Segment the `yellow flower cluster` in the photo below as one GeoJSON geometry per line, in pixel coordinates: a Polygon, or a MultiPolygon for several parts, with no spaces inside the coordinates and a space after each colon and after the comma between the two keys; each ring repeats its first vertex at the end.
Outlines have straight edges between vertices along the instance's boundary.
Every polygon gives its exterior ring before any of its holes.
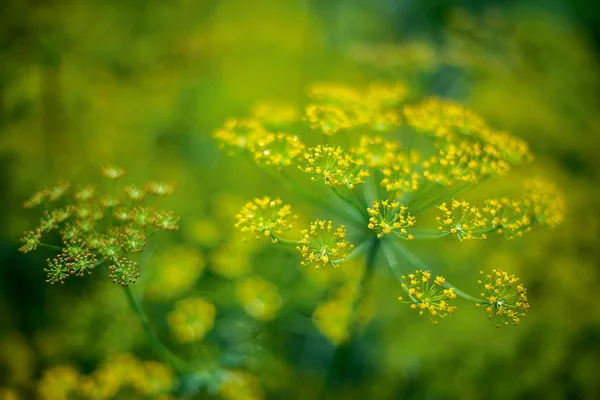
{"type": "Polygon", "coordinates": [[[486,302],[485,309],[490,319],[495,319],[496,326],[500,326],[519,325],[521,317],[525,316],[529,307],[527,296],[526,289],[514,275],[498,269],[493,269],[491,274],[485,274],[480,270],[480,280],[478,281],[481,291],[481,296],[486,302]]]}
{"type": "Polygon", "coordinates": [[[334,232],[332,221],[316,220],[310,224],[310,228],[301,231],[301,238],[297,247],[303,258],[302,265],[314,263],[317,268],[331,264],[336,267],[336,262],[345,259],[349,252],[354,246],[346,240],[346,230],[344,225],[338,226],[334,232]]]}
{"type": "Polygon", "coordinates": [[[279,102],[260,102],[255,105],[252,110],[252,114],[253,118],[265,126],[276,129],[284,128],[299,120],[300,117],[297,109],[291,105],[279,102]]]}
{"type": "Polygon", "coordinates": [[[402,205],[397,201],[391,200],[374,201],[372,207],[367,209],[370,216],[368,225],[369,229],[376,231],[379,238],[392,233],[398,237],[410,240],[414,239],[413,235],[408,233],[407,228],[413,226],[415,222],[415,217],[409,214],[406,206],[402,205]]]}
{"type": "Polygon", "coordinates": [[[243,370],[228,370],[223,373],[222,380],[218,387],[218,393],[224,400],[262,400],[265,396],[262,388],[257,377],[243,370]]]}
{"type": "MultiPolygon", "coordinates": [[[[442,150],[439,156],[435,156],[428,161],[435,170],[428,179],[444,183],[445,173],[435,171],[439,169],[443,170],[449,165],[461,165],[469,168],[460,181],[474,182],[477,176],[494,175],[502,175],[509,169],[509,163],[519,163],[530,162],[533,157],[526,143],[520,139],[504,132],[499,132],[492,129],[477,115],[460,104],[433,98],[416,105],[408,105],[404,107],[404,115],[408,124],[418,132],[431,136],[437,140],[437,144],[442,150]]],[[[450,174],[453,181],[464,174],[450,174]]]]}
{"type": "Polygon", "coordinates": [[[487,224],[487,220],[476,206],[471,206],[467,201],[452,200],[450,204],[443,203],[437,207],[440,211],[442,215],[436,218],[440,225],[438,228],[443,234],[455,234],[460,241],[472,239],[486,239],[485,233],[487,224]]]}
{"type": "Polygon", "coordinates": [[[320,145],[308,149],[304,156],[307,163],[305,166],[299,166],[302,171],[312,175],[311,180],[316,181],[322,180],[326,185],[334,187],[339,186],[345,186],[351,189],[357,184],[363,183],[365,178],[369,176],[369,171],[362,167],[364,163],[362,159],[355,160],[352,156],[344,152],[340,146],[336,147],[325,145],[320,145]]]}
{"type": "Polygon", "coordinates": [[[40,400],[65,400],[73,398],[95,400],[121,398],[122,395],[132,399],[151,398],[159,400],[170,400],[174,398],[167,394],[176,383],[174,374],[168,366],[152,361],[141,362],[128,354],[115,356],[104,362],[90,375],[83,375],[73,368],[66,366],[57,366],[44,371],[40,380],[37,385],[37,392],[40,400]]]}
{"type": "Polygon", "coordinates": [[[523,196],[526,201],[530,203],[531,209],[538,223],[551,228],[554,228],[563,223],[566,205],[564,198],[555,184],[547,179],[540,177],[536,177],[525,182],[525,192],[523,196]]]}
{"type": "Polygon", "coordinates": [[[291,206],[287,205],[283,205],[281,200],[277,198],[271,198],[266,196],[262,198],[257,198],[245,204],[237,215],[237,223],[234,225],[243,232],[248,234],[258,240],[262,237],[270,237],[272,240],[277,241],[277,235],[290,230],[292,226],[290,221],[296,218],[291,211],[291,206]]]}
{"type": "Polygon", "coordinates": [[[171,330],[178,341],[183,343],[201,341],[210,330],[212,329],[216,315],[216,310],[214,305],[209,301],[199,298],[187,298],[176,303],[175,308],[168,314],[167,319],[171,330]]]}
{"type": "Polygon", "coordinates": [[[241,152],[249,154],[258,165],[274,166],[280,168],[287,167],[300,158],[305,149],[305,145],[301,142],[297,136],[284,133],[272,129],[273,125],[264,115],[260,118],[265,122],[261,122],[257,119],[231,119],[227,121],[223,127],[215,131],[214,136],[220,146],[229,150],[229,152],[241,152]]]}
{"type": "Polygon", "coordinates": [[[148,267],[148,279],[145,284],[145,295],[151,298],[159,300],[169,300],[177,297],[192,288],[204,270],[205,262],[201,254],[197,249],[190,247],[176,246],[157,251],[153,256],[148,267]]]}
{"type": "Polygon", "coordinates": [[[485,122],[477,115],[462,105],[449,101],[445,101],[435,98],[430,98],[416,105],[405,105],[403,113],[408,125],[409,125],[418,132],[438,138],[445,139],[459,135],[463,135],[477,137],[486,133],[488,128],[485,122]]]}
{"type": "Polygon", "coordinates": [[[419,156],[418,152],[414,150],[408,153],[398,151],[391,157],[390,162],[383,166],[381,170],[383,177],[380,183],[390,195],[395,196],[399,193],[409,192],[413,192],[418,190],[420,186],[420,180],[423,173],[416,171],[423,167],[419,162],[419,156]]]}
{"type": "Polygon", "coordinates": [[[418,310],[420,315],[427,313],[434,324],[437,324],[437,317],[443,318],[450,315],[455,312],[456,306],[451,305],[447,302],[456,298],[456,294],[454,292],[454,288],[444,288],[445,278],[437,276],[433,280],[431,273],[427,271],[416,270],[415,272],[402,277],[403,282],[402,287],[407,293],[409,300],[405,302],[403,297],[399,297],[399,300],[409,304],[411,309],[418,310]]]}
{"type": "Polygon", "coordinates": [[[319,330],[329,341],[335,345],[339,345],[345,342],[350,338],[351,324],[355,323],[361,326],[365,326],[372,318],[375,306],[373,295],[357,299],[358,293],[358,280],[351,280],[343,285],[334,292],[333,296],[318,305],[312,315],[312,321],[319,330]]]}
{"type": "Polygon", "coordinates": [[[365,165],[370,168],[382,168],[390,164],[396,156],[399,150],[400,146],[399,142],[386,140],[381,136],[375,136],[363,135],[359,140],[358,146],[351,148],[351,152],[357,160],[362,160],[365,165]]]}
{"type": "Polygon", "coordinates": [[[254,276],[243,279],[236,284],[236,295],[238,300],[243,306],[247,314],[259,321],[269,321],[276,317],[278,312],[282,305],[282,300],[277,288],[273,283],[259,277],[254,276]]]}
{"type": "Polygon", "coordinates": [[[400,83],[388,84],[373,83],[363,91],[358,90],[351,86],[339,84],[317,83],[309,87],[307,93],[311,102],[306,108],[306,118],[311,128],[317,130],[326,135],[333,135],[343,129],[366,127],[381,132],[387,132],[400,125],[400,119],[396,109],[397,105],[406,98],[407,93],[406,86],[400,83]]]}
{"type": "Polygon", "coordinates": [[[504,160],[497,157],[494,153],[489,151],[493,149],[480,143],[473,143],[462,140],[455,143],[450,143],[436,144],[439,149],[438,154],[433,155],[422,163],[423,169],[423,176],[429,181],[436,182],[445,186],[452,186],[458,183],[476,183],[483,177],[490,176],[505,175],[509,169],[509,164],[504,160]]]}
{"type": "Polygon", "coordinates": [[[521,197],[517,199],[511,199],[507,197],[486,200],[482,212],[489,216],[489,220],[491,227],[510,239],[521,236],[530,231],[536,222],[542,226],[554,228],[561,224],[564,218],[565,206],[564,198],[554,183],[540,177],[526,180],[524,187],[524,191],[521,197]]]}

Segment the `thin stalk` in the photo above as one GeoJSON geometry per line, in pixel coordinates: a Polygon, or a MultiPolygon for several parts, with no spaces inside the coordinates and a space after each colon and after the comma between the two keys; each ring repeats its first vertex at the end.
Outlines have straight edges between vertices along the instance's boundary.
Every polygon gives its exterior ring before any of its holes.
{"type": "Polygon", "coordinates": [[[450,235],[452,233],[448,232],[441,232],[438,230],[417,230],[411,232],[415,240],[422,240],[439,239],[450,235]]]}
{"type": "Polygon", "coordinates": [[[280,237],[272,233],[271,232],[270,236],[273,241],[279,244],[296,247],[298,245],[298,241],[291,240],[280,237]]]}
{"type": "Polygon", "coordinates": [[[61,251],[64,249],[61,247],[49,244],[43,243],[39,243],[39,246],[55,250],[60,251],[61,251]]]}
{"type": "Polygon", "coordinates": [[[362,216],[366,216],[366,209],[362,209],[360,205],[355,202],[351,199],[346,197],[339,192],[336,188],[332,186],[331,188],[336,195],[336,196],[349,205],[351,205],[358,213],[358,215],[362,216]]]}
{"type": "MultiPolygon", "coordinates": [[[[395,246],[406,260],[410,263],[413,268],[420,269],[433,270],[424,264],[422,260],[404,246],[402,245],[395,246]]],[[[462,291],[458,289],[453,285],[450,282],[446,281],[444,286],[448,288],[454,288],[454,292],[457,296],[469,301],[472,301],[478,303],[487,303],[481,300],[462,291]]]]}
{"type": "Polygon", "coordinates": [[[362,255],[370,246],[370,241],[363,241],[362,243],[352,250],[345,259],[342,259],[333,261],[333,264],[339,264],[356,258],[362,255]]]}
{"type": "Polygon", "coordinates": [[[190,369],[190,366],[184,361],[171,352],[162,342],[153,331],[143,311],[135,299],[130,288],[126,286],[124,290],[130,305],[135,313],[150,343],[154,349],[160,356],[165,361],[171,365],[177,372],[181,373],[190,369]]]}
{"type": "MultiPolygon", "coordinates": [[[[375,263],[378,250],[380,243],[379,239],[373,238],[362,243],[367,245],[368,249],[367,259],[365,269],[361,278],[356,298],[355,299],[352,308],[351,316],[349,320],[348,332],[350,339],[353,335],[353,333],[356,329],[356,318],[360,304],[360,302],[366,293],[366,289],[375,271],[375,263]]],[[[327,398],[327,389],[333,378],[334,369],[336,364],[342,360],[347,352],[347,344],[336,347],[331,360],[329,369],[324,383],[318,398],[323,399],[327,398]]]]}
{"type": "Polygon", "coordinates": [[[436,197],[422,205],[413,207],[411,211],[413,215],[416,215],[423,212],[427,210],[433,206],[453,196],[458,194],[471,187],[470,182],[461,186],[459,186],[451,190],[436,197]]]}

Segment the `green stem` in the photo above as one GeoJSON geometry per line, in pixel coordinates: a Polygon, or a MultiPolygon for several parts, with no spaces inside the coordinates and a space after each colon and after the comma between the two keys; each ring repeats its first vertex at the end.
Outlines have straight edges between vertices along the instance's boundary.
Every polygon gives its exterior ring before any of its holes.
{"type": "MultiPolygon", "coordinates": [[[[339,192],[336,188],[332,186],[331,188],[336,195],[340,199],[347,204],[352,206],[358,213],[358,215],[363,216],[367,216],[366,211],[366,209],[360,208],[362,207],[351,199],[346,197],[339,192]]],[[[360,217],[357,219],[360,220],[360,217]]]]}
{"type": "Polygon", "coordinates": [[[61,251],[64,249],[61,247],[44,243],[39,243],[39,246],[44,247],[55,250],[60,251],[61,251]]]}
{"type": "MultiPolygon", "coordinates": [[[[432,269],[425,265],[422,260],[404,246],[402,245],[395,246],[402,255],[411,265],[414,269],[428,270],[432,271],[432,269]]],[[[469,301],[472,301],[478,303],[487,303],[482,300],[468,294],[460,290],[450,283],[451,282],[446,281],[444,286],[448,288],[454,288],[454,292],[457,296],[469,301]]]]}
{"type": "Polygon", "coordinates": [[[438,230],[417,230],[411,232],[415,240],[439,239],[450,235],[450,232],[442,232],[438,230]]]}
{"type": "MultiPolygon", "coordinates": [[[[352,312],[349,320],[348,335],[351,339],[356,328],[356,318],[361,301],[365,294],[369,282],[374,274],[376,257],[380,242],[378,239],[373,238],[362,243],[357,249],[362,247],[365,243],[369,250],[365,268],[358,287],[357,295],[352,306],[352,312]]],[[[345,356],[348,351],[348,344],[335,347],[326,378],[318,398],[323,399],[327,398],[327,389],[333,379],[335,368],[338,363],[343,363],[345,356]]]]}
{"type": "Polygon", "coordinates": [[[363,241],[360,245],[355,248],[350,252],[346,258],[338,260],[333,261],[333,264],[339,264],[344,262],[349,261],[358,257],[364,253],[370,245],[370,241],[363,241]]]}
{"type": "Polygon", "coordinates": [[[414,216],[425,211],[432,207],[434,205],[438,204],[443,201],[453,196],[458,194],[471,187],[470,182],[461,186],[458,186],[451,190],[436,197],[422,205],[412,208],[411,211],[414,216]]]}
{"type": "Polygon", "coordinates": [[[296,247],[298,245],[298,241],[291,240],[283,238],[280,237],[272,233],[271,232],[270,236],[273,241],[279,244],[296,247]]]}
{"type": "Polygon", "coordinates": [[[171,352],[161,341],[154,332],[140,306],[135,299],[131,290],[129,287],[123,287],[130,305],[138,318],[147,337],[155,351],[159,354],[161,358],[172,366],[177,372],[181,373],[190,369],[190,366],[184,361],[171,352]]]}

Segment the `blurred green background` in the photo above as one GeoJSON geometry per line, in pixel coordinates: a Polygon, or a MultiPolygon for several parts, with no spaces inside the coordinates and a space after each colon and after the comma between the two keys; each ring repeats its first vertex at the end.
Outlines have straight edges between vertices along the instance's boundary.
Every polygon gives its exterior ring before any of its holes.
{"type": "MultiPolygon", "coordinates": [[[[145,278],[145,308],[160,334],[168,340],[165,316],[175,300],[193,292],[213,299],[219,311],[212,344],[178,348],[179,354],[241,365],[257,376],[267,398],[479,399],[512,398],[600,399],[600,308],[598,263],[600,142],[600,14],[594,1],[553,1],[549,2],[334,0],[324,2],[295,0],[123,1],[83,2],[6,0],[0,7],[0,389],[0,397],[20,392],[20,398],[34,398],[43,370],[66,363],[88,374],[112,354],[132,353],[141,359],[155,359],[120,290],[99,274],[63,287],[44,285],[44,251],[26,255],[18,254],[19,236],[39,218],[20,206],[34,191],[61,178],[82,183],[94,181],[100,164],[113,163],[126,167],[130,180],[160,179],[173,182],[179,190],[165,203],[183,217],[181,232],[159,239],[145,278]],[[520,241],[494,241],[458,246],[444,242],[422,252],[430,263],[444,262],[458,278],[472,270],[498,267],[515,271],[529,288],[531,310],[520,326],[497,330],[475,308],[434,327],[397,303],[398,287],[383,274],[377,275],[373,314],[367,328],[333,357],[334,347],[309,321],[316,304],[327,296],[328,282],[339,278],[297,271],[297,257],[259,244],[243,244],[233,231],[234,215],[246,199],[265,194],[291,198],[274,180],[259,173],[243,159],[228,157],[218,150],[210,135],[229,117],[246,115],[256,101],[270,100],[301,104],[308,83],[327,80],[362,84],[375,80],[403,80],[416,98],[438,94],[465,103],[493,124],[527,140],[537,157],[529,171],[551,176],[566,193],[568,208],[565,224],[553,232],[535,232],[520,241]],[[304,319],[284,314],[268,324],[268,334],[255,358],[248,348],[248,325],[233,288],[239,278],[255,273],[278,285],[287,308],[299,310],[304,319]],[[181,279],[167,279],[165,270],[181,279]]],[[[186,398],[207,398],[203,391],[186,398]]]]}

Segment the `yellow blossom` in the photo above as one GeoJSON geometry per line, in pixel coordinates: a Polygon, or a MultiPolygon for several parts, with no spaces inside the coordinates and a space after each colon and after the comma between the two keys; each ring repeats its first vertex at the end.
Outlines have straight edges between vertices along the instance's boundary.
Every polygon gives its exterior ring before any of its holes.
{"type": "Polygon", "coordinates": [[[303,258],[302,265],[314,263],[317,268],[328,265],[336,266],[335,262],[345,259],[354,246],[346,240],[346,230],[344,225],[340,225],[334,232],[332,221],[316,220],[310,224],[309,229],[301,230],[301,238],[297,247],[303,258]]]}
{"type": "Polygon", "coordinates": [[[277,198],[271,198],[266,196],[261,198],[257,198],[245,204],[237,215],[237,222],[235,225],[240,231],[248,234],[258,240],[263,237],[269,237],[276,241],[277,239],[276,235],[280,234],[291,229],[291,221],[297,217],[291,213],[291,206],[287,205],[283,205],[281,200],[277,198]]]}
{"type": "Polygon", "coordinates": [[[485,274],[480,270],[480,278],[478,282],[481,292],[481,296],[486,302],[484,306],[489,318],[495,320],[496,326],[501,326],[518,325],[520,322],[520,318],[526,315],[529,307],[526,288],[519,283],[520,279],[516,278],[514,274],[510,274],[505,271],[497,269],[493,269],[491,274],[485,274]]]}
{"type": "Polygon", "coordinates": [[[366,208],[370,216],[368,225],[369,229],[376,231],[379,238],[392,233],[401,238],[410,240],[414,239],[413,235],[408,233],[407,228],[413,226],[416,218],[409,214],[406,206],[401,205],[398,201],[392,200],[374,201],[372,208],[366,208]]]}
{"type": "Polygon", "coordinates": [[[208,301],[200,298],[187,298],[176,303],[174,310],[168,314],[167,319],[172,332],[175,337],[181,343],[201,341],[210,330],[212,329],[216,315],[216,310],[214,305],[208,301]]]}
{"type": "Polygon", "coordinates": [[[409,299],[405,301],[403,297],[398,298],[405,303],[410,304],[410,308],[418,311],[420,315],[428,314],[433,323],[437,325],[437,318],[443,318],[450,315],[455,312],[456,306],[450,305],[449,302],[455,299],[456,295],[453,288],[444,288],[445,279],[440,276],[436,276],[433,280],[431,273],[427,271],[416,270],[415,272],[402,277],[403,282],[402,287],[406,292],[409,299]]]}

